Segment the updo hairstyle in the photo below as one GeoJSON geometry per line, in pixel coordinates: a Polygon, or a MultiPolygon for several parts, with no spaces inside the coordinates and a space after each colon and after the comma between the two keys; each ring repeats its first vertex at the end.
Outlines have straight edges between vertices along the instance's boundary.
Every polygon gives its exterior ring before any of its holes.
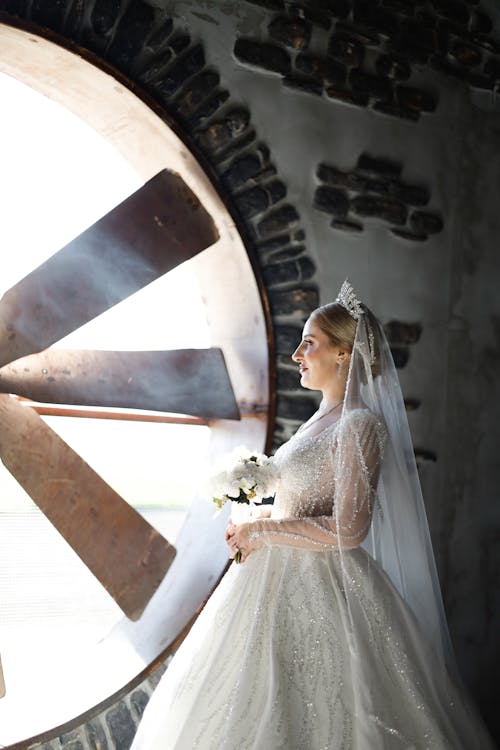
{"type": "MultiPolygon", "coordinates": [[[[311,314],[311,319],[317,324],[321,331],[327,335],[332,345],[339,347],[351,353],[353,348],[356,334],[357,322],[350,314],[343,305],[337,302],[332,302],[316,308],[311,314]]],[[[373,379],[380,373],[379,322],[367,307],[363,305],[364,314],[373,333],[374,355],[374,362],[371,367],[373,379]]]]}

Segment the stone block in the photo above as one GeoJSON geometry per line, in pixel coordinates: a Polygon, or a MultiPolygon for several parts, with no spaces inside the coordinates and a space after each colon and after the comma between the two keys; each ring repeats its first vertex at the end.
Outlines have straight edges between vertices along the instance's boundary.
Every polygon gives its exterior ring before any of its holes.
{"type": "Polygon", "coordinates": [[[313,204],[316,209],[333,215],[337,218],[344,218],[348,213],[350,205],[349,199],[343,191],[329,186],[320,186],[315,191],[313,204]]]}
{"type": "Polygon", "coordinates": [[[432,462],[437,462],[437,454],[434,452],[426,449],[416,448],[414,452],[416,461],[418,466],[425,463],[432,462]]]}
{"type": "Polygon", "coordinates": [[[395,92],[397,101],[403,108],[419,112],[431,112],[435,111],[437,104],[436,100],[433,95],[428,92],[422,90],[414,87],[402,86],[397,86],[395,92]]]}
{"type": "Polygon", "coordinates": [[[266,190],[260,187],[253,187],[236,196],[234,199],[236,205],[241,215],[247,219],[251,218],[266,210],[270,205],[270,199],[266,190]]]}
{"type": "Polygon", "coordinates": [[[482,34],[488,34],[492,32],[493,28],[493,22],[491,18],[485,13],[481,11],[474,10],[472,14],[470,25],[470,29],[474,32],[482,34]]]}
{"type": "Polygon", "coordinates": [[[345,220],[332,219],[330,226],[335,229],[353,234],[360,234],[363,230],[363,224],[349,220],[345,220]]]}
{"type": "Polygon", "coordinates": [[[173,657],[172,655],[169,655],[165,661],[151,674],[143,684],[143,686],[147,686],[151,692],[155,690],[173,657]]]}
{"type": "Polygon", "coordinates": [[[403,14],[410,15],[414,14],[416,4],[414,0],[381,0],[380,4],[382,8],[393,10],[403,14]]]}
{"type": "Polygon", "coordinates": [[[405,205],[397,201],[380,197],[362,196],[357,196],[351,200],[352,210],[358,215],[362,217],[370,217],[377,218],[392,224],[401,225],[405,224],[407,219],[407,209],[405,205]]]}
{"type": "Polygon", "coordinates": [[[349,81],[354,91],[374,97],[378,99],[390,99],[392,96],[392,91],[393,87],[390,79],[368,73],[358,68],[352,68],[349,73],[349,81]]]}
{"type": "Polygon", "coordinates": [[[180,31],[176,31],[169,39],[169,48],[177,55],[178,55],[190,46],[191,40],[189,35],[180,31]]]}
{"type": "Polygon", "coordinates": [[[268,31],[271,38],[279,42],[296,50],[302,50],[307,49],[310,41],[311,33],[311,24],[306,20],[299,17],[291,18],[285,15],[280,15],[272,20],[268,27],[268,31]]]}
{"type": "Polygon", "coordinates": [[[377,175],[377,179],[360,174],[355,171],[351,172],[343,172],[329,165],[322,164],[318,166],[317,175],[320,179],[328,184],[346,188],[350,191],[361,192],[374,192],[386,195],[389,195],[390,184],[388,180],[377,175]]]}
{"type": "Polygon", "coordinates": [[[459,24],[466,26],[468,25],[470,17],[470,12],[466,4],[460,0],[431,0],[433,6],[438,14],[459,24]]]}
{"type": "Polygon", "coordinates": [[[300,218],[294,206],[290,205],[285,205],[271,212],[259,222],[257,229],[260,236],[263,237],[267,235],[276,234],[284,232],[298,222],[300,218]]]}
{"type": "Polygon", "coordinates": [[[408,412],[416,411],[420,406],[421,404],[420,400],[413,398],[405,398],[404,401],[405,410],[408,412]]]}
{"type": "Polygon", "coordinates": [[[278,367],[276,371],[276,386],[278,391],[299,391],[300,387],[300,376],[297,367],[291,368],[278,367]]]}
{"type": "Polygon", "coordinates": [[[373,30],[371,30],[366,27],[361,27],[359,24],[355,25],[347,21],[338,21],[335,26],[335,30],[340,36],[345,35],[356,40],[363,45],[369,47],[379,47],[381,43],[381,37],[373,30]]]}
{"type": "Polygon", "coordinates": [[[80,748],[74,748],[71,746],[77,743],[81,745],[81,737],[79,729],[76,729],[69,732],[67,732],[59,736],[58,740],[62,748],[65,748],[65,750],[80,750],[80,748]]]}
{"type": "Polygon", "coordinates": [[[405,240],[417,242],[422,242],[428,240],[428,235],[414,232],[406,228],[399,228],[393,227],[390,231],[395,235],[405,240]]]}
{"type": "Polygon", "coordinates": [[[398,369],[403,369],[407,364],[409,360],[409,350],[405,347],[391,347],[390,348],[394,363],[395,367],[398,369]]]}
{"type": "Polygon", "coordinates": [[[389,195],[404,203],[415,206],[426,206],[430,199],[430,194],[428,189],[424,186],[412,185],[407,184],[397,181],[393,181],[389,183],[389,195]]]}
{"type": "Polygon", "coordinates": [[[285,5],[283,0],[244,0],[248,3],[259,6],[271,11],[277,11],[284,10],[285,5]]]}
{"type": "Polygon", "coordinates": [[[492,78],[496,81],[500,81],[500,60],[495,59],[491,58],[486,61],[483,70],[487,77],[488,76],[492,78]]]}
{"type": "Polygon", "coordinates": [[[196,111],[189,119],[189,122],[194,129],[197,129],[206,125],[206,121],[210,119],[215,113],[219,111],[222,106],[229,98],[229,92],[225,90],[220,90],[208,98],[196,111]]]}
{"type": "Polygon", "coordinates": [[[25,16],[27,12],[26,9],[28,0],[5,0],[2,3],[2,10],[11,15],[18,16],[25,16]]]}
{"type": "Polygon", "coordinates": [[[181,95],[176,102],[176,109],[182,116],[187,117],[193,114],[196,110],[209,96],[211,91],[217,87],[220,81],[220,76],[216,71],[210,70],[205,70],[194,77],[183,91],[181,95]]]}
{"type": "Polygon", "coordinates": [[[356,167],[357,171],[373,176],[394,178],[400,176],[402,169],[402,163],[398,161],[379,157],[374,157],[365,152],[361,154],[358,159],[356,167]]]}
{"type": "Polygon", "coordinates": [[[153,84],[152,88],[154,89],[154,82],[161,78],[162,75],[172,61],[174,56],[170,49],[166,49],[160,54],[147,62],[138,73],[139,80],[144,84],[153,84]]]}
{"type": "Polygon", "coordinates": [[[143,714],[150,697],[145,691],[139,688],[132,693],[130,697],[130,702],[135,714],[136,720],[139,721],[143,714]]]}
{"type": "Polygon", "coordinates": [[[319,295],[316,288],[310,288],[306,289],[301,288],[282,291],[271,291],[269,294],[269,300],[272,314],[276,316],[283,315],[290,315],[301,320],[305,320],[315,308],[319,306],[319,295]]]}
{"type": "Polygon", "coordinates": [[[267,287],[273,287],[282,284],[307,280],[313,277],[316,269],[314,263],[309,258],[305,257],[297,260],[293,260],[286,262],[276,262],[265,266],[263,270],[263,277],[267,287]]]}
{"type": "Polygon", "coordinates": [[[285,262],[283,261],[294,259],[304,254],[305,252],[305,247],[300,245],[293,245],[283,250],[277,252],[268,257],[267,262],[268,265],[277,262],[285,262]]]}
{"type": "Polygon", "coordinates": [[[326,30],[330,29],[332,22],[332,11],[323,4],[316,1],[312,3],[305,3],[288,6],[288,12],[291,17],[298,17],[307,20],[314,26],[318,26],[326,30]]]}
{"type": "Polygon", "coordinates": [[[310,94],[321,96],[323,92],[323,83],[317,80],[319,79],[303,76],[292,75],[283,77],[283,84],[287,87],[310,94]]]}
{"type": "Polygon", "coordinates": [[[156,91],[164,97],[169,98],[175,94],[177,90],[205,66],[205,58],[203,49],[201,45],[197,44],[191,48],[167,69],[159,78],[156,82],[154,87],[156,91]]]}
{"type": "Polygon", "coordinates": [[[336,85],[341,85],[345,83],[347,71],[346,66],[332,59],[327,59],[313,55],[299,54],[296,58],[295,63],[296,69],[307,76],[316,77],[336,85]]]}
{"type": "Polygon", "coordinates": [[[276,325],[274,329],[275,341],[275,347],[277,354],[285,355],[287,364],[289,364],[288,356],[292,354],[300,343],[302,336],[302,328],[288,325],[276,325]]]}
{"type": "Polygon", "coordinates": [[[467,77],[467,81],[470,86],[474,88],[485,90],[493,90],[496,85],[495,79],[491,77],[484,76],[480,74],[471,71],[467,77]]]}
{"type": "Polygon", "coordinates": [[[393,102],[381,101],[379,102],[375,102],[373,106],[373,110],[389,116],[396,117],[403,119],[409,120],[414,122],[420,120],[420,112],[403,106],[393,102]]]}
{"type": "Polygon", "coordinates": [[[66,0],[34,0],[31,10],[31,17],[35,22],[53,29],[57,31],[62,30],[64,23],[67,3],[66,0]]]}
{"type": "Polygon", "coordinates": [[[429,12],[427,9],[415,9],[415,17],[418,23],[423,27],[429,29],[435,29],[436,27],[437,19],[434,13],[429,12]]]}
{"type": "Polygon", "coordinates": [[[289,396],[277,394],[276,407],[277,416],[286,419],[291,419],[303,422],[310,418],[317,409],[316,403],[313,399],[306,396],[289,396]]]}
{"type": "Polygon", "coordinates": [[[349,89],[331,85],[326,88],[326,92],[327,96],[340,102],[361,107],[367,106],[369,99],[369,94],[353,91],[349,89]]]}
{"type": "Polygon", "coordinates": [[[229,168],[222,173],[221,178],[225,185],[229,188],[233,190],[242,186],[252,178],[258,174],[262,167],[262,162],[260,157],[254,154],[248,154],[234,161],[229,168]]]}
{"type": "Polygon", "coordinates": [[[419,211],[415,211],[410,215],[409,222],[411,229],[418,234],[433,234],[441,232],[443,228],[443,221],[441,217],[432,213],[419,211]]]}
{"type": "Polygon", "coordinates": [[[396,320],[391,320],[384,327],[387,338],[391,345],[405,345],[414,344],[418,342],[421,336],[422,330],[422,325],[419,323],[408,323],[396,320]]]}
{"type": "Polygon", "coordinates": [[[408,61],[403,56],[387,55],[380,55],[375,62],[375,67],[378,74],[382,77],[397,80],[407,80],[411,74],[411,67],[408,61]]]}
{"type": "MultiPolygon", "coordinates": [[[[338,19],[346,19],[349,15],[351,11],[351,0],[324,0],[320,5],[335,18],[338,19]]],[[[317,6],[320,3],[316,3],[317,6]]]]}
{"type": "Polygon", "coordinates": [[[200,143],[206,148],[212,152],[216,152],[226,148],[234,139],[239,137],[246,129],[249,123],[250,117],[249,111],[245,108],[236,108],[226,113],[224,119],[213,122],[200,134],[199,139],[200,143]]]}
{"type": "Polygon", "coordinates": [[[379,7],[371,0],[353,0],[353,21],[355,25],[360,25],[382,35],[391,37],[396,34],[399,28],[399,20],[397,15],[386,9],[379,7]]]}
{"type": "Polygon", "coordinates": [[[105,731],[98,716],[88,722],[85,727],[88,746],[90,750],[110,750],[105,731]]]}
{"type": "Polygon", "coordinates": [[[92,10],[90,19],[92,30],[99,36],[105,36],[110,32],[116,23],[121,6],[121,0],[96,0],[92,10]]]}
{"type": "Polygon", "coordinates": [[[248,128],[243,134],[238,136],[227,146],[219,152],[216,152],[213,156],[214,162],[227,164],[234,156],[247,151],[249,146],[253,146],[256,138],[256,133],[252,128],[248,128]]]}
{"type": "Polygon", "coordinates": [[[265,189],[269,196],[271,204],[275,204],[282,199],[287,196],[287,189],[285,184],[280,180],[275,179],[265,184],[265,189]]]}
{"type": "Polygon", "coordinates": [[[136,725],[132,717],[129,709],[127,705],[124,701],[120,701],[111,708],[106,714],[106,723],[109,729],[115,750],[128,750],[132,743],[136,730],[136,725]]]}
{"type": "Polygon", "coordinates": [[[60,746],[61,750],[85,750],[84,746],[81,740],[78,739],[65,742],[60,740],[60,746]]]}
{"type": "Polygon", "coordinates": [[[154,30],[146,41],[145,46],[147,50],[153,53],[158,53],[167,44],[173,29],[173,22],[171,18],[166,18],[160,23],[159,27],[154,30]]]}
{"type": "Polygon", "coordinates": [[[495,55],[500,55],[500,42],[493,38],[485,35],[474,33],[470,33],[470,41],[478,45],[484,50],[489,52],[495,55]]]}
{"type": "Polygon", "coordinates": [[[388,44],[390,48],[408,58],[412,61],[424,64],[428,59],[430,54],[436,53],[438,46],[438,36],[435,28],[428,28],[418,21],[410,19],[401,22],[400,31],[388,40],[388,44]]]}
{"type": "Polygon", "coordinates": [[[359,191],[364,190],[366,185],[366,178],[357,174],[354,172],[344,172],[333,166],[322,163],[317,167],[317,176],[321,181],[333,186],[346,188],[350,190],[359,191]]]}
{"type": "Polygon", "coordinates": [[[237,60],[243,63],[284,75],[289,75],[291,71],[291,64],[289,54],[284,50],[276,45],[265,43],[261,43],[257,41],[245,38],[240,38],[236,40],[234,47],[234,54],[237,60]]]}
{"type": "Polygon", "coordinates": [[[111,44],[106,55],[118,68],[127,72],[131,69],[134,58],[140,53],[144,46],[144,41],[149,35],[154,27],[155,17],[153,7],[137,1],[127,7],[126,11],[120,19],[111,44]]]}
{"type": "Polygon", "coordinates": [[[327,55],[343,63],[348,66],[353,66],[360,67],[364,59],[365,53],[365,49],[362,43],[354,37],[346,34],[340,34],[336,32],[330,39],[328,46],[328,50],[327,55]]]}
{"type": "Polygon", "coordinates": [[[460,41],[458,41],[451,45],[451,53],[458,62],[460,64],[469,67],[475,67],[481,64],[482,60],[482,53],[477,47],[460,41]]]}
{"type": "Polygon", "coordinates": [[[274,252],[285,247],[291,243],[292,239],[290,234],[284,234],[274,237],[271,239],[257,244],[256,248],[259,254],[263,256],[274,252]]]}

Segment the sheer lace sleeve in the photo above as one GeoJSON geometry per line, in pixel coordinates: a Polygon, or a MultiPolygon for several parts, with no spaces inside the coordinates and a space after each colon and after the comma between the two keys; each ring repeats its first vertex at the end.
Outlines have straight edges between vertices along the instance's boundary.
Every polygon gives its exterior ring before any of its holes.
{"type": "Polygon", "coordinates": [[[254,547],[269,545],[283,545],[311,549],[321,549],[335,547],[351,548],[359,545],[369,532],[385,437],[385,429],[379,420],[367,410],[356,410],[343,417],[338,427],[333,433],[333,441],[329,446],[333,468],[332,479],[332,514],[292,518],[257,520],[251,524],[250,541],[254,547]]]}

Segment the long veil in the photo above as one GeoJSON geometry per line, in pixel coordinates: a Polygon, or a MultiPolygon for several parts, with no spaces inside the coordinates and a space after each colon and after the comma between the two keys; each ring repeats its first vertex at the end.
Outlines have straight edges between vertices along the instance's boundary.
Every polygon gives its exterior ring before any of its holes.
{"type": "MultiPolygon", "coordinates": [[[[351,294],[350,314],[357,319],[356,335],[350,362],[342,419],[346,419],[353,410],[366,407],[380,420],[387,431],[383,459],[380,463],[377,490],[373,500],[371,527],[362,546],[385,572],[418,621],[420,629],[432,646],[436,656],[454,677],[458,676],[446,621],[421,488],[401,389],[390,349],[382,327],[373,314],[355,298],[352,288],[346,281],[339,296],[345,300],[347,292],[351,294]]],[[[334,459],[340,467],[350,460],[340,439],[334,459]]]]}

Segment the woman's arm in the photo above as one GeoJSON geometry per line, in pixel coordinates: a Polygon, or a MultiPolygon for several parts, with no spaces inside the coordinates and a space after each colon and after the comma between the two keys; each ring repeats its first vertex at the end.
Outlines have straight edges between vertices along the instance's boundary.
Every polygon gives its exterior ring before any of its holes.
{"type": "Polygon", "coordinates": [[[229,545],[233,552],[237,547],[246,550],[242,562],[250,551],[263,546],[282,545],[308,549],[351,548],[358,546],[366,536],[370,527],[374,496],[378,479],[384,439],[384,431],[379,421],[366,410],[350,414],[336,432],[332,456],[334,472],[334,499],[332,516],[320,516],[284,519],[264,519],[234,527],[229,535],[229,545]]]}

